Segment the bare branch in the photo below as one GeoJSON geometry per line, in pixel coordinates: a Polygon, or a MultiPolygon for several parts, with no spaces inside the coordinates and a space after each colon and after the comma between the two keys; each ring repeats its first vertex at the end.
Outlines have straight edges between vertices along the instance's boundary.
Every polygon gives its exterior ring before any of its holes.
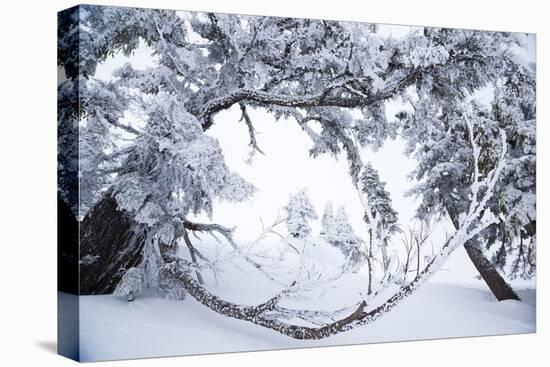
{"type": "Polygon", "coordinates": [[[238,245],[237,245],[233,239],[233,230],[225,227],[218,224],[208,224],[191,222],[185,219],[183,223],[184,228],[192,231],[207,232],[216,232],[220,234],[225,237],[228,242],[234,250],[238,253],[249,263],[259,271],[270,280],[280,284],[280,282],[273,278],[269,273],[265,271],[261,265],[242,252],[238,245]]]}
{"type": "MultiPolygon", "coordinates": [[[[188,235],[187,231],[184,230],[183,235],[184,240],[188,248],[192,262],[196,265],[198,265],[197,259],[197,255],[198,251],[196,250],[192,244],[188,235]]],[[[204,282],[201,274],[198,269],[195,271],[199,284],[203,284],[204,282]]]]}
{"type": "Polygon", "coordinates": [[[246,124],[248,129],[250,140],[250,141],[249,145],[255,150],[264,155],[266,154],[259,148],[255,135],[255,129],[250,118],[247,111],[246,106],[244,103],[239,103],[240,108],[242,113],[241,119],[238,121],[243,121],[243,119],[246,124]]]}

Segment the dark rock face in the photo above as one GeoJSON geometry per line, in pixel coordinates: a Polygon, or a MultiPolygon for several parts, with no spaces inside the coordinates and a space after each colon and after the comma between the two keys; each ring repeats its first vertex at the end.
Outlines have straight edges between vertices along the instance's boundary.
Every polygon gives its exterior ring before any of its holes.
{"type": "Polygon", "coordinates": [[[58,287],[59,291],[76,295],[78,294],[78,222],[75,216],[65,201],[58,197],[57,204],[57,231],[58,235],[57,240],[58,249],[57,253],[58,265],[57,273],[58,287]]]}
{"type": "Polygon", "coordinates": [[[141,261],[146,231],[144,226],[132,222],[125,213],[118,210],[116,200],[109,195],[105,195],[94,207],[82,221],[80,227],[80,295],[105,294],[111,294],[120,280],[125,270],[138,265],[141,261]]]}

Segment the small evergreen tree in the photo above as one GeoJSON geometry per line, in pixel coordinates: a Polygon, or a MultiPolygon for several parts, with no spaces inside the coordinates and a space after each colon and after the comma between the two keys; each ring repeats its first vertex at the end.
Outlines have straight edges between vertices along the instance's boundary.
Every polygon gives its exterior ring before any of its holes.
{"type": "Polygon", "coordinates": [[[136,298],[137,294],[141,292],[143,288],[143,277],[141,272],[138,268],[132,267],[127,270],[122,277],[121,281],[118,284],[114,292],[114,295],[118,296],[130,302],[136,298]]]}
{"type": "Polygon", "coordinates": [[[307,194],[305,189],[301,189],[296,194],[291,196],[287,206],[284,208],[287,214],[286,223],[290,235],[297,238],[304,238],[312,232],[308,222],[313,219],[317,219],[317,215],[313,206],[307,194]]]}
{"type": "Polygon", "coordinates": [[[342,205],[337,211],[336,215],[334,218],[334,234],[331,243],[340,249],[351,263],[356,264],[360,262],[364,256],[363,252],[360,247],[363,242],[354,232],[344,207],[342,205]]]}
{"type": "MultiPolygon", "coordinates": [[[[368,200],[372,218],[374,218],[375,224],[369,226],[369,232],[374,231],[376,233],[369,233],[372,242],[373,235],[380,243],[377,244],[380,248],[382,255],[382,261],[385,272],[389,264],[389,258],[387,254],[388,241],[392,234],[400,230],[397,224],[398,218],[398,213],[393,209],[389,191],[385,191],[385,182],[381,181],[378,172],[369,162],[365,167],[361,175],[361,191],[366,194],[368,200]]],[[[365,213],[364,219],[367,224],[370,224],[369,220],[369,216],[365,213]]]]}
{"type": "Polygon", "coordinates": [[[336,232],[335,227],[335,220],[333,210],[332,202],[328,201],[325,206],[324,212],[322,217],[321,224],[320,237],[326,241],[330,243],[334,242],[336,232]]]}

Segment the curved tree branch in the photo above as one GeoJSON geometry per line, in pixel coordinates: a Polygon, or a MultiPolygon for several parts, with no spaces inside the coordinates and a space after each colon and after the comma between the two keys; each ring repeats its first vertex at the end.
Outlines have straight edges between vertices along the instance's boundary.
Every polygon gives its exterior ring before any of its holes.
{"type": "MultiPolygon", "coordinates": [[[[407,297],[411,295],[436,271],[442,266],[451,253],[488,226],[492,224],[494,220],[483,219],[487,209],[486,203],[492,195],[496,181],[505,164],[505,156],[506,148],[505,133],[501,130],[502,145],[500,158],[496,166],[483,181],[477,181],[471,188],[472,193],[477,193],[477,186],[484,186],[485,190],[479,199],[476,195],[471,195],[469,210],[460,221],[460,225],[453,235],[447,239],[440,251],[413,280],[379,306],[366,312],[367,303],[364,299],[352,312],[348,313],[334,321],[320,325],[315,317],[324,311],[306,310],[295,310],[279,307],[278,302],[285,293],[286,289],[265,302],[255,306],[247,306],[234,303],[224,300],[211,293],[191,276],[191,269],[188,262],[173,256],[169,246],[160,247],[160,251],[167,270],[185,289],[192,296],[198,301],[214,311],[226,316],[251,322],[257,325],[267,328],[296,339],[321,339],[371,323],[393,309],[407,297]],[[293,324],[280,318],[283,313],[288,320],[293,316],[310,322],[313,326],[305,326],[293,324]]],[[[186,228],[218,230],[236,246],[233,242],[231,236],[231,230],[218,225],[203,225],[184,221],[186,228]]]]}
{"type": "Polygon", "coordinates": [[[332,94],[331,92],[338,90],[345,90],[345,86],[351,82],[357,80],[357,78],[349,78],[342,81],[331,83],[323,90],[319,93],[315,94],[293,95],[288,95],[247,88],[240,88],[224,96],[211,100],[203,109],[200,115],[200,119],[204,130],[210,128],[213,123],[213,117],[216,113],[226,109],[237,103],[244,102],[251,102],[263,105],[271,105],[300,108],[326,106],[352,108],[365,107],[380,101],[395,97],[396,94],[412,83],[424,69],[417,68],[410,71],[407,75],[388,87],[375,94],[369,95],[365,94],[347,93],[348,95],[341,93],[332,94]]]}
{"type": "MultiPolygon", "coordinates": [[[[229,108],[236,103],[245,102],[250,102],[262,105],[299,108],[318,107],[364,108],[376,103],[394,98],[407,87],[414,84],[423,74],[432,71],[434,65],[421,66],[387,71],[380,76],[387,81],[386,87],[374,93],[370,91],[366,93],[360,91],[354,87],[354,83],[363,84],[367,81],[364,77],[348,76],[336,81],[329,82],[327,86],[318,93],[314,94],[291,95],[276,93],[264,90],[253,89],[242,87],[226,95],[210,100],[197,116],[201,122],[204,130],[209,129],[213,123],[213,117],[216,113],[229,108]]],[[[443,68],[466,62],[485,62],[481,59],[460,55],[453,55],[448,59],[446,64],[437,66],[443,68]]]]}
{"type": "Polygon", "coordinates": [[[314,325],[319,325],[315,316],[327,315],[327,311],[305,310],[294,310],[277,306],[281,295],[276,296],[261,304],[254,306],[246,306],[223,300],[210,292],[193,278],[185,261],[166,256],[162,250],[168,272],[180,283],[191,296],[201,303],[214,311],[226,316],[251,322],[257,325],[274,330],[284,335],[297,339],[321,339],[365,325],[370,324],[394,308],[406,298],[411,295],[437,270],[441,267],[450,254],[464,243],[462,239],[468,234],[461,228],[443,246],[440,252],[411,283],[405,286],[379,306],[369,311],[365,311],[367,304],[364,300],[350,313],[334,321],[313,327],[297,325],[279,319],[280,315],[285,314],[287,319],[294,317],[310,322],[314,325]]]}

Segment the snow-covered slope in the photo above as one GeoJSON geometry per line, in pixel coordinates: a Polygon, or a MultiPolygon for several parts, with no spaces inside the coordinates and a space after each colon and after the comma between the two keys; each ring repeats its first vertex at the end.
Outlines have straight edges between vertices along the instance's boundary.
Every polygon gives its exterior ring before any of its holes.
{"type": "MultiPolygon", "coordinates": [[[[203,306],[190,297],[182,301],[145,297],[137,298],[133,303],[127,303],[113,296],[82,296],[80,302],[81,359],[85,361],[177,355],[308,347],[421,339],[526,333],[535,332],[535,291],[532,284],[519,291],[522,301],[497,302],[483,283],[472,278],[469,283],[461,284],[451,283],[450,278],[465,280],[451,275],[456,272],[463,273],[456,265],[462,255],[458,253],[453,255],[443,271],[421,287],[419,291],[404,301],[391,312],[372,324],[319,341],[303,341],[295,340],[241,320],[231,319],[220,315],[203,306]]],[[[274,295],[279,288],[260,274],[249,273],[245,263],[235,259],[225,269],[218,284],[206,273],[209,290],[229,300],[247,304],[256,304],[274,295]]],[[[287,305],[298,306],[304,301],[306,307],[329,310],[339,306],[353,304],[364,290],[366,278],[363,273],[345,275],[319,293],[313,292],[311,299],[283,301],[287,305]]],[[[309,259],[323,264],[322,271],[330,275],[335,273],[343,259],[338,250],[320,242],[306,244],[294,241],[293,246],[300,252],[304,252],[309,259]]],[[[285,251],[285,264],[294,266],[297,259],[297,251],[288,247],[285,251]]]]}
{"type": "Polygon", "coordinates": [[[370,325],[320,341],[298,341],[240,320],[230,319],[211,311],[189,297],[182,302],[155,298],[141,298],[131,303],[126,303],[112,296],[83,296],[80,303],[81,333],[81,359],[86,361],[176,355],[244,351],[393,341],[522,333],[535,332],[535,291],[531,289],[520,290],[522,302],[512,301],[496,302],[487,289],[428,282],[413,296],[403,302],[396,309],[370,325]]]}

